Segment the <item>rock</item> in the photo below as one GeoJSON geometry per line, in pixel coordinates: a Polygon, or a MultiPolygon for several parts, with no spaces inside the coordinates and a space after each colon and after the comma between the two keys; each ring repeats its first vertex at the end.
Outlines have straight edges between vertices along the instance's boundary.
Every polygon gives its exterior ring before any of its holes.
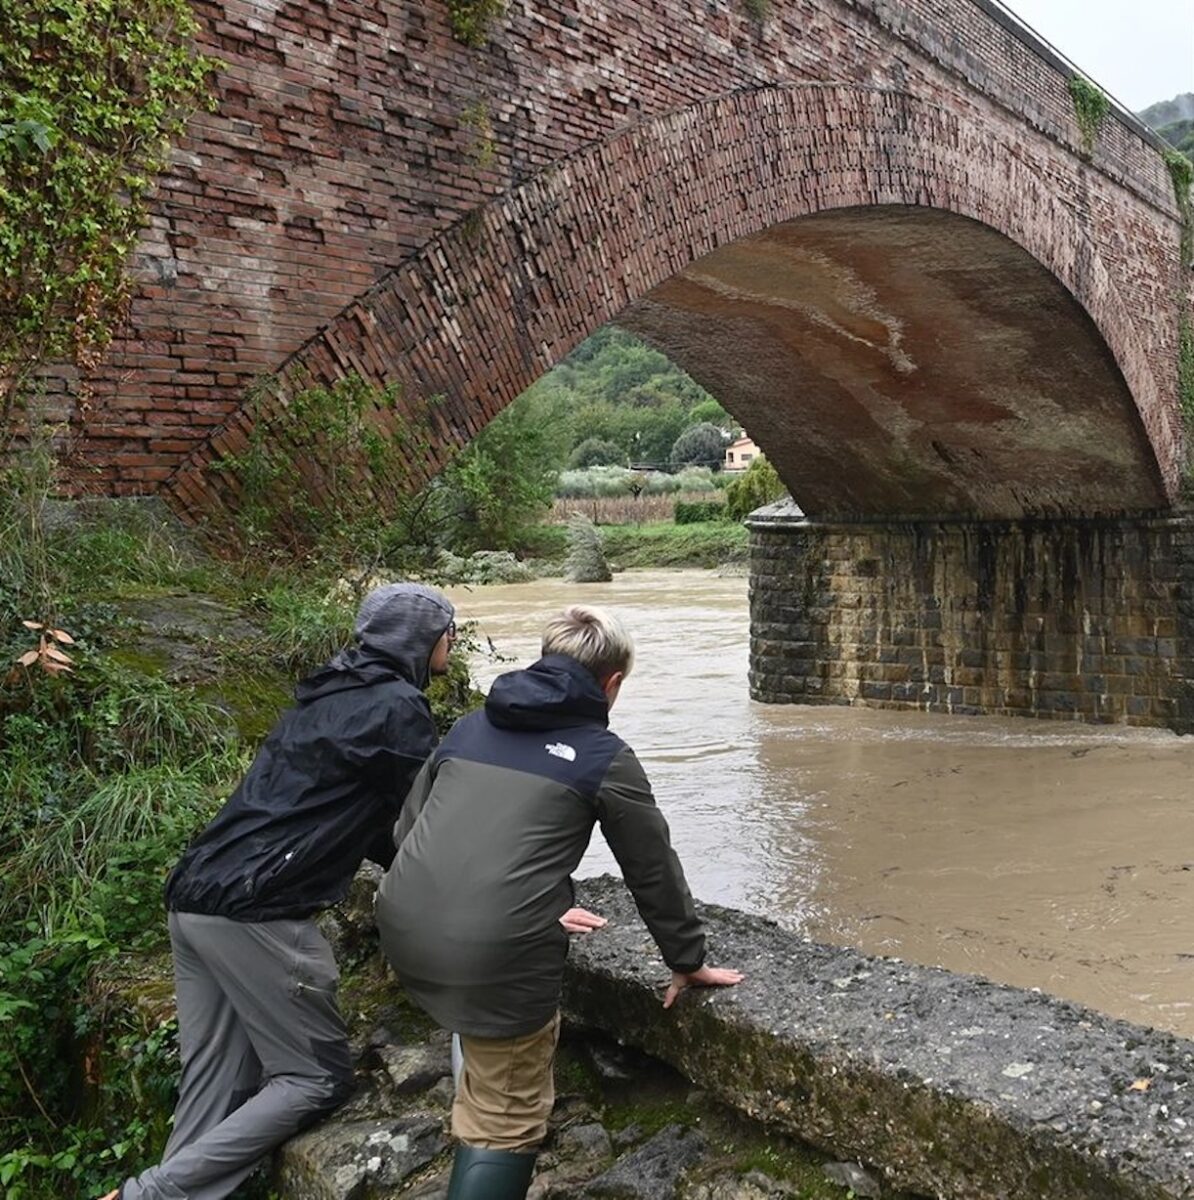
{"type": "Polygon", "coordinates": [[[310,1200],[357,1200],[394,1188],[427,1165],[447,1146],[440,1121],[424,1114],[405,1118],[338,1121],[335,1116],[320,1126],[290,1140],[277,1154],[278,1190],[282,1195],[310,1200]]]}
{"type": "Polygon", "coordinates": [[[833,1162],[824,1165],[823,1170],[826,1177],[831,1181],[851,1191],[858,1197],[877,1198],[882,1195],[882,1187],[877,1179],[857,1164],[846,1162],[833,1162]]]}
{"type": "Polygon", "coordinates": [[[594,1067],[604,1080],[623,1081],[632,1079],[634,1074],[629,1055],[621,1048],[612,1043],[593,1041],[589,1041],[585,1048],[594,1067]]]}
{"type": "Polygon", "coordinates": [[[377,1048],[377,1053],[396,1092],[400,1094],[412,1094],[428,1090],[440,1080],[451,1076],[451,1066],[450,1057],[443,1049],[428,1045],[401,1046],[388,1045],[377,1048]]]}
{"type": "Polygon", "coordinates": [[[618,1150],[623,1150],[643,1140],[645,1132],[639,1123],[631,1123],[615,1133],[612,1138],[613,1146],[618,1150]]]}
{"type": "Polygon", "coordinates": [[[601,1124],[593,1122],[568,1127],[560,1132],[555,1144],[560,1156],[594,1159],[606,1159],[612,1157],[613,1150],[609,1134],[601,1124]]]}
{"type": "Polygon", "coordinates": [[[758,1171],[752,1171],[743,1177],[729,1173],[719,1174],[715,1178],[698,1183],[687,1192],[686,1200],[773,1200],[778,1197],[787,1198],[798,1195],[795,1189],[758,1171]]]}
{"type": "Polygon", "coordinates": [[[455,1095],[455,1084],[450,1074],[440,1079],[432,1086],[428,1090],[425,1095],[426,1101],[441,1109],[450,1109],[454,1101],[455,1095]]]}
{"type": "Polygon", "coordinates": [[[446,1200],[448,1192],[452,1167],[448,1166],[402,1194],[402,1200],[446,1200]]]}
{"type": "Polygon", "coordinates": [[[591,1181],[580,1194],[585,1197],[607,1197],[616,1200],[674,1200],[679,1177],[703,1158],[706,1152],[705,1140],[699,1133],[673,1125],[663,1129],[640,1147],[622,1158],[609,1170],[591,1181]]]}
{"type": "Polygon", "coordinates": [[[658,1057],[718,1100],[830,1153],[837,1161],[870,1163],[886,1189],[970,1200],[1053,1200],[1057,1197],[1114,1195],[1124,1200],[1194,1200],[1190,1184],[1194,1150],[1194,1090],[1175,1081],[1178,1073],[1194,1079],[1194,1041],[1122,1022],[1064,1000],[972,977],[804,940],[764,919],[711,905],[696,905],[707,931],[710,960],[746,972],[739,987],[690,989],[665,1013],[657,1001],[668,970],[653,948],[623,882],[608,878],[577,880],[576,903],[609,919],[602,931],[572,941],[565,974],[562,1012],[568,1025],[605,1033],[658,1057]]]}
{"type": "Polygon", "coordinates": [[[348,967],[359,962],[377,950],[379,943],[374,914],[374,898],[384,872],[377,864],[365,860],[354,876],[345,899],[333,908],[325,911],[317,919],[317,924],[330,945],[342,972],[348,967]]]}

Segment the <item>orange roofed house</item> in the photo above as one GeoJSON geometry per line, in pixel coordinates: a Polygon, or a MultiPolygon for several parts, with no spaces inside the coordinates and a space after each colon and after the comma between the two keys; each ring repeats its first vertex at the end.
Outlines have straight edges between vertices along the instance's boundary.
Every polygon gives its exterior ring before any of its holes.
{"type": "Polygon", "coordinates": [[[752,438],[744,434],[726,446],[723,470],[728,472],[741,471],[747,469],[760,452],[752,438]]]}

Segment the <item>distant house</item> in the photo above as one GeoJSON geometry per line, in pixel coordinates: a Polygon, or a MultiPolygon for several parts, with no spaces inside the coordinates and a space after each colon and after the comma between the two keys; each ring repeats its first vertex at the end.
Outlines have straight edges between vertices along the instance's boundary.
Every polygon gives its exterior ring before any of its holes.
{"type": "Polygon", "coordinates": [[[743,471],[749,467],[751,462],[761,453],[752,438],[746,434],[731,442],[726,448],[723,469],[727,472],[743,471]]]}

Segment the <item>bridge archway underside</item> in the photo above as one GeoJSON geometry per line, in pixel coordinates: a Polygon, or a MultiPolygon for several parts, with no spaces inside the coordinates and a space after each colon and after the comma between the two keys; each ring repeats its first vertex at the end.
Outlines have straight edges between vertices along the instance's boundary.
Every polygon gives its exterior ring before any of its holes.
{"type": "MultiPolygon", "coordinates": [[[[407,415],[419,417],[435,395],[434,441],[422,471],[430,475],[502,408],[599,326],[616,319],[653,340],[715,392],[751,429],[810,513],[1007,516],[1148,511],[1172,502],[1179,492],[1182,437],[1176,382],[1176,225],[1167,214],[1155,213],[1152,243],[1174,242],[1174,266],[1156,292],[1168,307],[1159,317],[1130,310],[1119,290],[1123,247],[1101,244],[1054,183],[1055,165],[947,108],[898,91],[845,85],[773,86],[732,93],[647,122],[568,157],[459,223],[360,297],[283,366],[280,392],[356,372],[371,382],[400,384],[407,415]]],[[[243,444],[249,425],[241,412],[185,463],[166,485],[184,508],[196,510],[230,500],[209,461],[243,444]]]]}
{"type": "Polygon", "coordinates": [[[933,209],[884,205],[828,211],[784,223],[715,251],[629,305],[617,322],[655,345],[690,372],[753,432],[805,513],[814,517],[909,514],[990,518],[1139,511],[1164,506],[1165,493],[1157,461],[1124,378],[1094,323],[1061,284],[1020,246],[976,221],[933,209]]]}

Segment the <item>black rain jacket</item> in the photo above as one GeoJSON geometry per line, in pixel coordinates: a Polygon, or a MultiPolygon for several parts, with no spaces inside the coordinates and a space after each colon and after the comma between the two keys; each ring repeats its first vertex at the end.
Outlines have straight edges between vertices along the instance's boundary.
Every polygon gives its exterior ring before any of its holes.
{"type": "Polygon", "coordinates": [[[429,703],[419,688],[426,683],[429,654],[451,620],[452,608],[421,602],[414,618],[402,624],[400,649],[391,629],[385,647],[365,643],[340,655],[297,685],[295,706],[284,713],[226,805],[182,856],[166,883],[166,903],[169,910],[218,915],[245,922],[303,918],[341,901],[364,857],[388,866],[394,853],[391,831],[410,785],[437,741],[429,703]]]}

